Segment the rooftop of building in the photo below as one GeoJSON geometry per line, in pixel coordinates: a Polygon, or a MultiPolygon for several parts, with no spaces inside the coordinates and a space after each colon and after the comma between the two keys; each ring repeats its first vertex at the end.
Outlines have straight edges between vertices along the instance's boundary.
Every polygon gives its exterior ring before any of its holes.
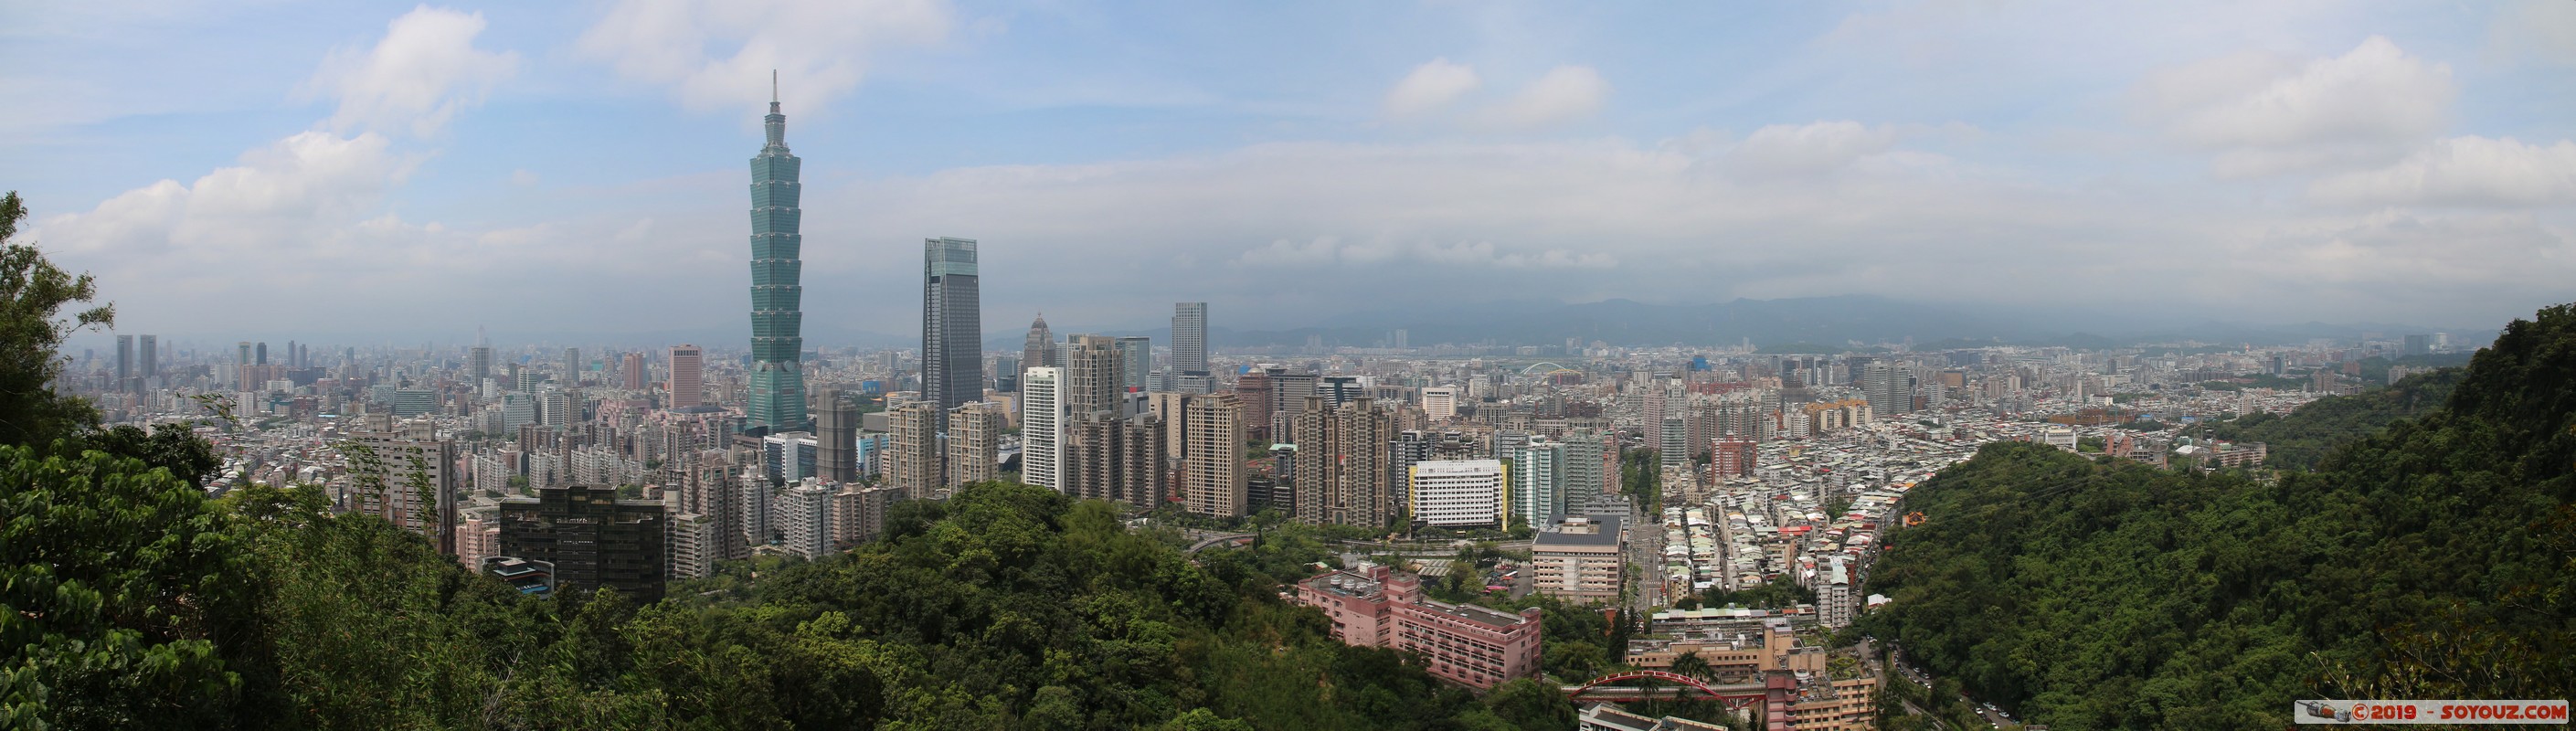
{"type": "Polygon", "coordinates": [[[1469,604],[1461,605],[1425,599],[1417,604],[1419,608],[1486,625],[1499,629],[1509,629],[1525,623],[1536,623],[1526,616],[1502,611],[1478,605],[1469,604]]]}
{"type": "Polygon", "coordinates": [[[1535,547],[1558,546],[1611,546],[1620,543],[1622,518],[1614,515],[1594,515],[1569,518],[1566,525],[1562,525],[1534,534],[1533,539],[1535,547]],[[1575,521],[1584,521],[1581,529],[1569,524],[1575,521]]]}

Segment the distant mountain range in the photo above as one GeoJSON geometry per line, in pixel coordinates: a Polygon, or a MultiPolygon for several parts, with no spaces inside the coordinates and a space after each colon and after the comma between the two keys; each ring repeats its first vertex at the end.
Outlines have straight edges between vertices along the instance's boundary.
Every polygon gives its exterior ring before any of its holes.
{"type": "MultiPolygon", "coordinates": [[[[1433,310],[1378,311],[1341,315],[1315,327],[1242,330],[1211,326],[1210,341],[1217,347],[1301,346],[1319,334],[1327,346],[1375,347],[1389,340],[1394,329],[1406,330],[1408,344],[1417,348],[1442,344],[1561,345],[1568,339],[1625,346],[1692,345],[1797,345],[1835,349],[1862,344],[1911,342],[1924,347],[1964,347],[1981,344],[2046,345],[2109,347],[2134,343],[2191,340],[2224,344],[2284,344],[2319,338],[2350,340],[2373,334],[2392,339],[2408,333],[2436,332],[2430,327],[2378,324],[2336,324],[2254,325],[2209,321],[2189,323],[2138,312],[2085,312],[2077,310],[1947,306],[1857,295],[1767,300],[1744,299],[1704,305],[1656,305],[1621,299],[1577,304],[1525,301],[1506,301],[1433,310]]],[[[1015,350],[1022,346],[1023,333],[994,333],[987,347],[1015,350]]],[[[1104,332],[1111,335],[1145,335],[1168,344],[1169,328],[1104,332]]],[[[2494,333],[2451,331],[2460,342],[2482,342],[2494,333]]]]}
{"type": "MultiPolygon", "coordinates": [[[[1401,328],[1414,348],[1445,344],[1562,345],[1568,338],[1624,346],[1724,346],[1745,343],[1832,351],[1866,344],[1912,342],[1918,347],[1965,347],[1980,344],[2047,345],[2102,347],[2189,339],[2218,344],[2287,344],[2322,338],[2346,341],[2372,335],[2393,340],[2409,333],[2450,332],[2455,343],[2488,343],[2495,331],[2374,323],[2261,325],[2182,317],[2135,310],[2089,311],[2059,307],[1949,306],[1854,295],[1679,305],[1651,304],[1622,299],[1576,304],[1539,301],[1501,301],[1448,307],[1361,312],[1329,317],[1316,326],[1280,329],[1229,329],[1221,309],[1210,329],[1211,344],[1217,348],[1296,347],[1318,334],[1329,347],[1376,347],[1401,328]]],[[[620,332],[492,331],[492,341],[507,346],[537,342],[646,348],[686,342],[721,349],[741,348],[748,336],[743,326],[730,324],[620,332]]],[[[804,325],[807,347],[828,350],[918,347],[918,335],[858,330],[809,316],[804,325]]],[[[333,344],[451,345],[470,341],[470,335],[419,339],[390,338],[380,334],[305,333],[306,342],[333,344]]],[[[1017,352],[1024,344],[1025,324],[988,328],[985,348],[992,352],[1017,352]]],[[[277,335],[198,337],[164,333],[164,344],[222,348],[239,339],[286,341],[277,335]]],[[[1116,336],[1144,335],[1165,346],[1171,341],[1168,327],[1083,331],[1116,336]]],[[[72,347],[113,348],[113,340],[102,333],[84,333],[75,337],[72,347]]]]}

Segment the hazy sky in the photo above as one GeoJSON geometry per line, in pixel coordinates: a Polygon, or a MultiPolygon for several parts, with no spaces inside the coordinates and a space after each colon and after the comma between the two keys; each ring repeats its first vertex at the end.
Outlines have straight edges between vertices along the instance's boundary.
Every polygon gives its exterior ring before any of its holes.
{"type": "Polygon", "coordinates": [[[2576,2],[1769,3],[946,3],[933,0],[610,0],[563,3],[13,1],[0,5],[0,184],[29,199],[36,239],[61,264],[97,273],[127,333],[372,332],[455,341],[485,323],[497,330],[629,332],[747,326],[747,178],[773,67],[781,74],[790,145],[805,161],[805,321],[896,334],[916,329],[922,237],[981,239],[987,333],[1015,332],[1042,309],[1059,332],[1157,325],[1175,300],[1210,300],[1216,326],[1294,327],[1357,309],[1531,298],[1679,303],[1853,293],[1952,303],[2143,308],[2264,322],[2319,320],[2489,326],[2576,293],[2576,2]]]}

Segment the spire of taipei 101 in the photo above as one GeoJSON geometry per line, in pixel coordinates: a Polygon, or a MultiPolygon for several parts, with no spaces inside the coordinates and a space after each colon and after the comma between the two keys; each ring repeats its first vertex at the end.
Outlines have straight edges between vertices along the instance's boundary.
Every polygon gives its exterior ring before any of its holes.
{"type": "Polygon", "coordinates": [[[801,369],[800,198],[800,159],[790,153],[784,141],[785,118],[776,97],[773,75],[773,100],[764,121],[766,144],[751,161],[751,310],[752,338],[748,422],[774,433],[808,429],[808,422],[804,382],[801,369]]]}

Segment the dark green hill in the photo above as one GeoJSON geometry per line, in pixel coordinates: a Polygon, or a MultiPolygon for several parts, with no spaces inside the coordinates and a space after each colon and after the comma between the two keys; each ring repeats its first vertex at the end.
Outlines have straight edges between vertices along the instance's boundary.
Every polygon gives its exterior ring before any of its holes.
{"type": "Polygon", "coordinates": [[[2062,728],[2280,728],[2294,698],[2562,698],[2576,680],[2576,550],[2576,309],[2561,305],[2514,324],[2462,372],[2444,405],[2331,449],[2312,472],[2290,471],[2268,485],[2241,476],[2167,472],[2117,460],[2098,462],[2028,444],[1995,444],[1913,491],[1907,507],[1929,516],[1924,526],[1896,531],[1870,580],[1895,603],[1863,620],[1868,630],[1901,643],[1912,659],[2035,722],[2062,728]]]}
{"type": "Polygon", "coordinates": [[[2443,406],[2464,374],[2462,368],[2444,368],[2431,372],[2411,375],[2388,387],[2346,396],[2330,396],[2308,403],[2289,414],[2257,413],[2212,425],[2206,434],[2224,440],[2265,442],[2268,446],[2267,466],[2304,469],[2313,468],[2332,447],[2372,434],[2401,419],[2416,417],[2443,406]]]}

